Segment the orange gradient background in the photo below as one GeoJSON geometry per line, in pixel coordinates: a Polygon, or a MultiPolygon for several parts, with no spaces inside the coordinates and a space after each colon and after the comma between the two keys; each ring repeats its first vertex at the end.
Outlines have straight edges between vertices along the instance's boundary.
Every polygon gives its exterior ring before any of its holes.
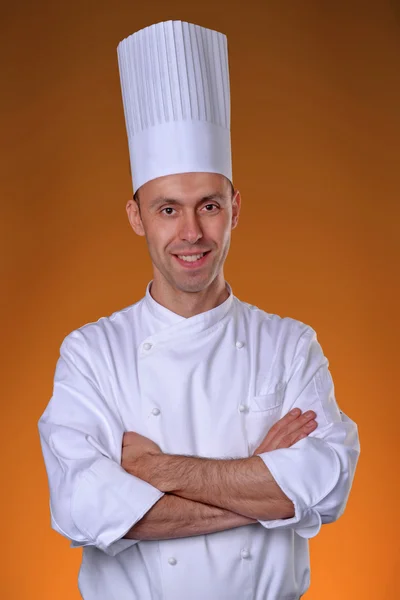
{"type": "Polygon", "coordinates": [[[132,193],[116,51],[117,42],[136,30],[164,19],[186,20],[227,33],[230,61],[234,184],[242,192],[243,206],[239,226],[234,232],[225,274],[236,296],[267,311],[298,319],[314,327],[330,364],[339,405],[359,426],[362,452],[347,510],[337,523],[325,526],[311,544],[311,585],[306,600],[397,600],[399,596],[399,460],[398,275],[399,269],[400,10],[398,2],[269,1],[191,2],[179,0],[145,2],[72,0],[65,2],[23,1],[4,4],[1,17],[1,170],[2,342],[2,545],[0,599],[78,600],[77,575],[82,553],[50,529],[47,482],[36,424],[51,396],[54,370],[62,340],[70,331],[140,300],[152,273],[144,240],[133,235],[124,208],[132,193]]]}

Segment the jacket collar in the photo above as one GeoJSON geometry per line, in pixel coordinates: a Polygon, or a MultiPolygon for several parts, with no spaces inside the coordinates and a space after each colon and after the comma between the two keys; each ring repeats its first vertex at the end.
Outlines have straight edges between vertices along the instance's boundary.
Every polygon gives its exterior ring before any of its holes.
{"type": "Polygon", "coordinates": [[[169,331],[175,335],[179,333],[193,335],[194,333],[198,334],[211,328],[218,325],[228,314],[232,306],[234,298],[231,287],[226,281],[225,284],[229,294],[228,298],[222,303],[216,307],[208,311],[203,312],[188,318],[183,317],[177,314],[155,301],[151,294],[151,289],[152,281],[150,281],[146,289],[146,293],[144,299],[144,306],[145,312],[153,322],[151,328],[156,335],[162,331],[167,333],[169,331]]]}

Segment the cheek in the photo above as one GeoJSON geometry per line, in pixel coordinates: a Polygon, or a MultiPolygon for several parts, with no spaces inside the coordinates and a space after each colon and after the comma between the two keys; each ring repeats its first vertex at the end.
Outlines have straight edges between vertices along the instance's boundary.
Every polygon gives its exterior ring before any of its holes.
{"type": "Polygon", "coordinates": [[[204,230],[204,234],[211,239],[212,239],[220,246],[224,246],[229,239],[231,230],[230,225],[230,220],[226,215],[223,219],[217,220],[211,222],[206,226],[204,230]]]}
{"type": "Polygon", "coordinates": [[[231,232],[231,228],[224,222],[225,223],[221,224],[216,232],[218,241],[221,248],[225,248],[230,242],[231,232]]]}
{"type": "Polygon", "coordinates": [[[153,223],[147,227],[146,234],[148,245],[152,247],[155,252],[162,253],[169,243],[174,240],[175,233],[174,228],[170,223],[161,224],[159,223],[153,223]]]}

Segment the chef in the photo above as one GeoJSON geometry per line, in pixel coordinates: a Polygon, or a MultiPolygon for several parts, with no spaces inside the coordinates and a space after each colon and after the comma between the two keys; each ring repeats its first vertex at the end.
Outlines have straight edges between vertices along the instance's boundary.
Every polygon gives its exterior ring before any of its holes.
{"type": "Polygon", "coordinates": [[[308,539],[318,534],[322,525],[337,520],[345,509],[359,454],[357,427],[338,407],[327,360],[312,328],[294,319],[268,313],[238,299],[225,279],[223,269],[233,229],[238,223],[241,199],[232,182],[230,131],[230,103],[227,42],[225,35],[184,21],[161,22],[136,32],[118,44],[118,55],[134,192],[125,209],[134,232],[145,237],[154,273],[141,301],[75,330],[63,339],[55,372],[53,394],[38,424],[49,483],[52,527],[84,551],[78,585],[84,600],[298,600],[308,589],[310,582],[308,539]]]}

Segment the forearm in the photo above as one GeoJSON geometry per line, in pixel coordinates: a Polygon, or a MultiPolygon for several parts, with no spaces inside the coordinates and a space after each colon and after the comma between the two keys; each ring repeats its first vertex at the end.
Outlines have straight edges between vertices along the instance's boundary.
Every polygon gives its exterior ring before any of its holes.
{"type": "Polygon", "coordinates": [[[263,461],[257,456],[245,459],[221,460],[162,454],[146,454],[135,462],[133,474],[147,481],[162,491],[188,499],[222,508],[253,519],[266,520],[288,518],[294,516],[294,508],[293,504],[276,483],[263,461]]]}
{"type": "Polygon", "coordinates": [[[155,540],[188,537],[216,532],[257,522],[255,520],[218,507],[212,506],[166,493],[125,536],[127,538],[143,540],[155,540]]]}

